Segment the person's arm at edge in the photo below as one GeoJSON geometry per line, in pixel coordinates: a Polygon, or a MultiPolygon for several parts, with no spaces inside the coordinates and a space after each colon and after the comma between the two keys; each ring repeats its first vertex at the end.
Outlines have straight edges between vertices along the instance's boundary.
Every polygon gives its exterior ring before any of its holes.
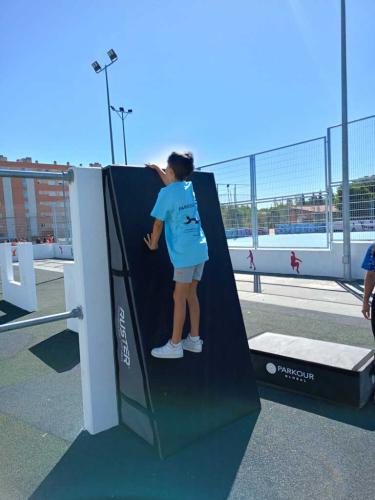
{"type": "Polygon", "coordinates": [[[147,234],[147,236],[143,239],[150,250],[157,250],[158,248],[158,243],[163,229],[163,225],[164,225],[163,221],[158,219],[155,219],[153,226],[152,234],[147,234]]]}
{"type": "Polygon", "coordinates": [[[156,171],[164,184],[165,185],[169,185],[170,182],[169,182],[165,172],[162,168],[155,164],[146,164],[146,167],[150,168],[156,171]]]}
{"type": "Polygon", "coordinates": [[[369,302],[372,293],[375,286],[375,271],[370,271],[368,270],[365,276],[364,283],[364,294],[362,312],[363,316],[367,319],[371,318],[369,302]]]}

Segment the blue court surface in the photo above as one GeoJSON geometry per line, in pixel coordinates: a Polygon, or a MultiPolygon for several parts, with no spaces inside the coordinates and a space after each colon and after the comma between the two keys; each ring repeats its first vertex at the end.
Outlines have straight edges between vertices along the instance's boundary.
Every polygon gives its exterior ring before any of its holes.
{"type": "MultiPolygon", "coordinates": [[[[288,234],[260,235],[258,236],[259,248],[327,248],[327,233],[305,233],[303,234],[288,234]]],[[[375,240],[375,232],[371,231],[351,233],[352,242],[370,242],[375,240]]],[[[253,247],[252,237],[242,237],[240,238],[228,239],[228,247],[244,247],[249,248],[253,247]]],[[[333,241],[337,241],[339,242],[343,240],[343,233],[339,232],[335,232],[333,235],[333,241]]]]}

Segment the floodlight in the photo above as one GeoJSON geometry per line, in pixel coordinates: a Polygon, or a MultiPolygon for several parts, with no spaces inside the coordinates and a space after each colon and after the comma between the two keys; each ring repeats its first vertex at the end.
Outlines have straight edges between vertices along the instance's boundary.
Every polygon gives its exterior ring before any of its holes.
{"type": "Polygon", "coordinates": [[[92,64],[92,66],[95,72],[98,73],[100,72],[102,68],[101,68],[100,64],[96,61],[95,60],[92,64]]]}
{"type": "Polygon", "coordinates": [[[116,61],[118,57],[117,56],[117,55],[113,49],[110,49],[107,53],[111,61],[112,62],[116,61]]]}

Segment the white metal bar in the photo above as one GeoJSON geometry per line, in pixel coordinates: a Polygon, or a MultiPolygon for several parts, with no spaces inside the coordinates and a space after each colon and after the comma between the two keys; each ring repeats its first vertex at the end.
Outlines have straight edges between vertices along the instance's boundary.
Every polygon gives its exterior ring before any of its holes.
{"type": "Polygon", "coordinates": [[[34,318],[26,320],[8,323],[0,325],[0,333],[13,330],[30,327],[53,322],[59,321],[72,318],[78,318],[82,319],[83,315],[81,307],[77,307],[70,311],[44,316],[38,318],[34,318]]]}
{"type": "Polygon", "coordinates": [[[68,171],[58,172],[52,172],[32,170],[5,169],[0,169],[0,177],[28,178],[41,179],[57,179],[69,181],[73,181],[73,170],[69,169],[68,171]]]}

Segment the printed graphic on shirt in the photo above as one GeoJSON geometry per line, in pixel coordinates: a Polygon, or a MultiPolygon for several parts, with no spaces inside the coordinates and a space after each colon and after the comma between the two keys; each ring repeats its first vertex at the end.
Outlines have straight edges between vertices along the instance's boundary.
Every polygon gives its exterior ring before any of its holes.
{"type": "Polygon", "coordinates": [[[155,205],[151,213],[152,216],[165,222],[165,236],[169,254],[174,267],[187,267],[199,264],[208,260],[208,251],[206,239],[201,225],[201,221],[198,210],[198,206],[193,187],[191,182],[181,182],[173,183],[160,191],[155,205]]]}
{"type": "Polygon", "coordinates": [[[186,224],[190,224],[192,222],[196,222],[194,223],[199,224],[200,221],[198,220],[194,217],[190,218],[192,217],[186,216],[187,222],[184,223],[186,224]]]}

